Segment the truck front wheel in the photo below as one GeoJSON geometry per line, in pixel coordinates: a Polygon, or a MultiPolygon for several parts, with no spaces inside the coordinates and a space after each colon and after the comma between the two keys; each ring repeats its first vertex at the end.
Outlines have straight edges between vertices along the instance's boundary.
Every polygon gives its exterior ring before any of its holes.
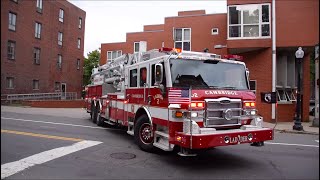
{"type": "Polygon", "coordinates": [[[148,152],[153,152],[155,148],[154,149],[153,143],[154,139],[151,125],[147,116],[146,115],[142,115],[137,119],[137,123],[135,125],[134,132],[134,136],[135,140],[139,147],[141,149],[148,152]]]}

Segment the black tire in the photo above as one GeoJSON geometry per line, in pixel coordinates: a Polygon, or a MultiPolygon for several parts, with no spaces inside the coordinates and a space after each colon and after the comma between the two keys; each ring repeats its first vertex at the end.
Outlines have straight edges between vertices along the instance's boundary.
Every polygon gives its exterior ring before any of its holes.
{"type": "Polygon", "coordinates": [[[98,113],[96,122],[97,126],[104,126],[105,125],[104,120],[101,116],[101,115],[102,114],[98,113]]]}
{"type": "Polygon", "coordinates": [[[151,125],[147,116],[148,115],[141,115],[137,120],[134,129],[134,138],[136,142],[140,149],[147,152],[154,152],[155,148],[153,145],[154,139],[153,133],[151,127],[151,125]]]}
{"type": "Polygon", "coordinates": [[[92,121],[93,121],[95,109],[93,102],[91,105],[90,119],[92,121]]]}
{"type": "Polygon", "coordinates": [[[93,123],[96,123],[97,121],[98,114],[100,110],[100,108],[98,102],[96,103],[98,104],[96,104],[93,116],[93,123]]]}

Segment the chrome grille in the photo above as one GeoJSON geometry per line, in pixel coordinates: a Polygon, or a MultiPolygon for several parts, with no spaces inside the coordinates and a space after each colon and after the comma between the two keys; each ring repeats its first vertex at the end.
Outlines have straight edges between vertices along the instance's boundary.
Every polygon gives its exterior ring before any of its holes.
{"type": "Polygon", "coordinates": [[[239,125],[240,121],[241,111],[242,113],[242,108],[241,99],[240,99],[218,98],[220,99],[207,99],[206,102],[206,114],[204,119],[204,123],[206,127],[217,127],[235,125],[239,125]],[[232,111],[232,116],[228,121],[224,116],[224,112],[228,109],[232,111]]]}

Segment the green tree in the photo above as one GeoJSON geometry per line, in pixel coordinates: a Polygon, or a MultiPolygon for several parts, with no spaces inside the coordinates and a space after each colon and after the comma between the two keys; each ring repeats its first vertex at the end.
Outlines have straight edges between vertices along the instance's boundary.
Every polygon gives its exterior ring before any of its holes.
{"type": "Polygon", "coordinates": [[[92,51],[87,54],[87,58],[84,59],[84,64],[83,81],[84,85],[86,85],[90,84],[90,79],[92,71],[93,68],[98,66],[99,65],[100,55],[100,47],[99,49],[92,51]]]}

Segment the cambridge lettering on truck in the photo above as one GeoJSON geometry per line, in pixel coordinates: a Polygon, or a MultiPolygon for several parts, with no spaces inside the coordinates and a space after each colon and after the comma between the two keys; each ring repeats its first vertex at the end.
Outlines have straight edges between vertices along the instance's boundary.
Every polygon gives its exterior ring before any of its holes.
{"type": "Polygon", "coordinates": [[[105,123],[126,127],[127,133],[133,136],[137,144],[142,150],[150,152],[158,148],[167,151],[172,151],[175,147],[180,149],[179,155],[185,156],[192,155],[193,150],[240,144],[246,143],[251,144],[262,143],[273,138],[273,129],[261,127],[263,118],[257,114],[255,94],[249,88],[249,72],[244,62],[229,59],[235,58],[241,60],[241,56],[227,55],[225,59],[218,55],[202,52],[182,52],[178,49],[170,48],[162,48],[134,54],[125,54],[98,67],[93,69],[91,79],[93,83],[86,87],[86,110],[91,116],[93,122],[100,126],[105,123]]]}

